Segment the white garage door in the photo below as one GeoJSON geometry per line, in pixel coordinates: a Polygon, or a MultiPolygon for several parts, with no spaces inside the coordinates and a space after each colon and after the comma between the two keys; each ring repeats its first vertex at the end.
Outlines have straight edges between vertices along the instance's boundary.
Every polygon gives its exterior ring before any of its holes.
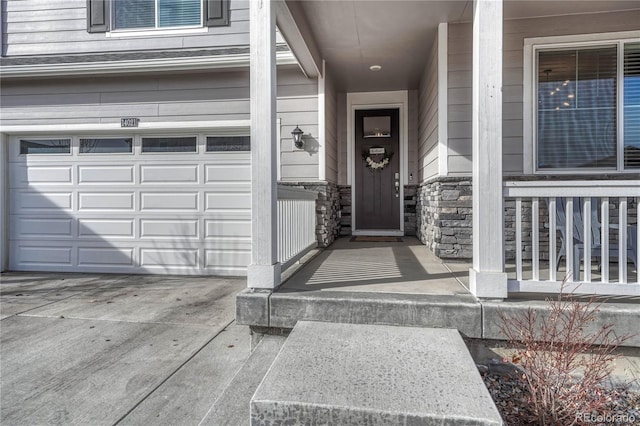
{"type": "Polygon", "coordinates": [[[13,137],[10,146],[10,268],[14,270],[37,271],[121,272],[145,273],[244,275],[250,260],[250,157],[248,136],[210,136],[202,135],[150,135],[123,137],[93,136],[13,137]]]}

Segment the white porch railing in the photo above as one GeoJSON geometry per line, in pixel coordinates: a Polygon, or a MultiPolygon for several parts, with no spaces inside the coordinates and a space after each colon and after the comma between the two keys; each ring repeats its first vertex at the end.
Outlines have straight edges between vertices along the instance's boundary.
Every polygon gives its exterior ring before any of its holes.
{"type": "Polygon", "coordinates": [[[316,206],[317,192],[298,188],[278,185],[278,260],[284,270],[317,245],[316,232],[316,206]]]}
{"type": "Polygon", "coordinates": [[[586,294],[629,295],[635,296],[640,295],[639,273],[636,265],[640,265],[640,230],[638,213],[640,197],[640,186],[637,180],[615,180],[611,181],[529,181],[505,182],[503,191],[507,212],[515,206],[514,215],[506,214],[505,219],[505,236],[510,228],[515,230],[515,271],[508,266],[510,292],[559,292],[563,279],[568,280],[563,291],[586,294]],[[523,260],[523,253],[530,254],[530,263],[523,260]]]}

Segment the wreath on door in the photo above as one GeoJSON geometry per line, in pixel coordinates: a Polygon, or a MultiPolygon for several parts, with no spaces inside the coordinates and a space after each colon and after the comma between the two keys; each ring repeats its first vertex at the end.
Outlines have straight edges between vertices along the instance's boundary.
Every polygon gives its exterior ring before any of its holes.
{"type": "Polygon", "coordinates": [[[362,157],[364,162],[367,168],[373,171],[378,170],[382,170],[388,165],[389,165],[394,153],[392,152],[387,153],[386,150],[382,153],[378,153],[372,154],[370,149],[370,151],[362,151],[362,157]]]}

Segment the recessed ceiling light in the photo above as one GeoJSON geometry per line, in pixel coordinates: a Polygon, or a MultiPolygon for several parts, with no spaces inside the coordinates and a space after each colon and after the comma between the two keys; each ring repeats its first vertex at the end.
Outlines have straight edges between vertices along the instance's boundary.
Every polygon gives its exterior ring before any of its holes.
{"type": "Polygon", "coordinates": [[[382,66],[378,65],[371,65],[369,68],[371,71],[376,72],[381,70],[382,68],[382,66]]]}

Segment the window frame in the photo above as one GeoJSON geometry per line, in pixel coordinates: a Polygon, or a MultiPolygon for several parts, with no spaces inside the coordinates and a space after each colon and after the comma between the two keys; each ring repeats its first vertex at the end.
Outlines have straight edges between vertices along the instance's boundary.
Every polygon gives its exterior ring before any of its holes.
{"type": "Polygon", "coordinates": [[[139,155],[144,156],[171,155],[178,155],[183,156],[201,154],[201,135],[194,133],[177,134],[173,133],[159,134],[151,133],[149,134],[143,134],[139,135],[139,155]],[[144,151],[143,142],[144,138],[151,139],[176,138],[195,138],[195,151],[144,151]]]}
{"type": "Polygon", "coordinates": [[[236,153],[234,154],[242,154],[251,153],[251,138],[250,134],[246,133],[240,134],[241,133],[225,134],[213,134],[205,133],[203,136],[203,152],[207,154],[223,154],[223,155],[236,153]],[[208,138],[225,138],[227,137],[236,137],[249,138],[249,150],[208,150],[208,138]]]}
{"type": "Polygon", "coordinates": [[[77,136],[78,156],[92,156],[92,157],[116,155],[121,156],[132,156],[135,154],[136,144],[136,137],[132,134],[130,135],[119,136],[113,135],[99,135],[101,136],[91,135],[92,136],[83,135],[77,136]],[[130,152],[82,152],[81,141],[84,139],[131,139],[132,143],[130,152]]]}
{"type": "Polygon", "coordinates": [[[193,32],[196,33],[209,31],[205,24],[205,0],[200,0],[200,20],[199,24],[195,25],[165,27],[159,27],[159,0],[154,0],[155,5],[154,14],[154,27],[122,28],[118,29],[115,24],[116,18],[116,7],[117,1],[112,1],[109,6],[110,10],[109,17],[111,30],[106,33],[108,37],[127,35],[130,36],[142,36],[152,34],[158,35],[159,33],[164,35],[181,34],[193,32]]]}
{"type": "Polygon", "coordinates": [[[68,157],[72,156],[74,152],[74,138],[70,136],[40,136],[30,137],[26,135],[16,137],[17,142],[17,155],[20,157],[31,157],[35,156],[40,157],[61,156],[68,157]],[[69,140],[69,152],[54,152],[22,153],[21,150],[22,141],[31,141],[65,140],[69,140]]]}
{"type": "Polygon", "coordinates": [[[523,97],[523,174],[547,175],[557,175],[570,174],[574,175],[589,174],[611,174],[638,173],[639,169],[624,169],[624,98],[624,44],[640,42],[640,31],[625,31],[627,32],[583,34],[579,35],[524,38],[523,97]],[[542,51],[554,51],[612,46],[616,45],[617,53],[616,120],[616,141],[617,159],[615,168],[538,169],[538,141],[537,137],[538,127],[538,53],[542,51]]]}

